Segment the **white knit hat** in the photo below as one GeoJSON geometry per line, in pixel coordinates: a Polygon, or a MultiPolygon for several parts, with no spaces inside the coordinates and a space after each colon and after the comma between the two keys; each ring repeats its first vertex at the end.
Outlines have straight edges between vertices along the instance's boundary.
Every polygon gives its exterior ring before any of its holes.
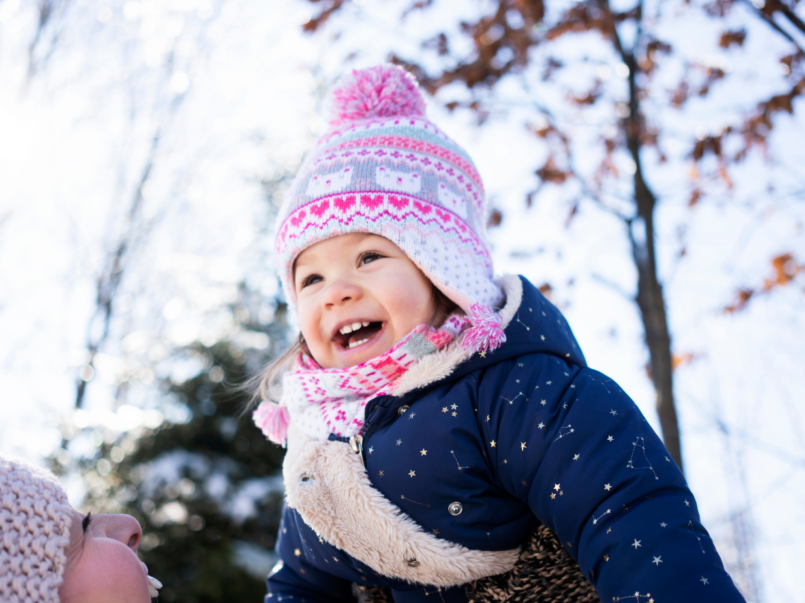
{"type": "Polygon", "coordinates": [[[58,591],[63,580],[72,514],[72,510],[64,491],[53,474],[47,471],[0,457],[0,602],[5,603],[59,603],[58,591]]]}

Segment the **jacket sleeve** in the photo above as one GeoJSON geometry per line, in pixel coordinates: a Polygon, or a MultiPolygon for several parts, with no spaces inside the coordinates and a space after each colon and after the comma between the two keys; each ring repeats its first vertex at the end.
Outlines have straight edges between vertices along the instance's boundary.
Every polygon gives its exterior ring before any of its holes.
{"type": "Polygon", "coordinates": [[[478,415],[490,420],[479,421],[488,457],[509,459],[507,463],[496,464],[494,477],[500,487],[526,503],[539,520],[556,533],[568,552],[577,560],[584,575],[594,584],[601,600],[640,603],[670,601],[731,603],[744,601],[723,566],[713,542],[700,521],[695,500],[676,464],[632,400],[611,380],[596,371],[566,364],[562,359],[546,354],[533,354],[494,366],[478,382],[478,415]]]}
{"type": "Polygon", "coordinates": [[[355,599],[352,593],[352,582],[320,570],[313,565],[308,557],[314,554],[304,541],[303,528],[309,529],[304,524],[298,514],[286,506],[283,511],[283,516],[278,535],[276,550],[280,560],[267,578],[268,593],[264,603],[286,602],[309,603],[354,603],[355,599]]]}

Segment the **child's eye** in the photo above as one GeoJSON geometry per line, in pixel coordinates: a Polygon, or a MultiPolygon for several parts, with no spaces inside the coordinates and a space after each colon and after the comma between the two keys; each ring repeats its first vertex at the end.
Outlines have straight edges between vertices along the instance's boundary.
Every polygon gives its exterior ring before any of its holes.
{"type": "Polygon", "coordinates": [[[385,257],[376,252],[365,252],[360,256],[359,260],[359,264],[362,265],[375,261],[376,260],[385,257]]]}
{"type": "Polygon", "coordinates": [[[314,274],[306,277],[301,281],[300,290],[306,287],[322,280],[320,276],[314,274]]]}

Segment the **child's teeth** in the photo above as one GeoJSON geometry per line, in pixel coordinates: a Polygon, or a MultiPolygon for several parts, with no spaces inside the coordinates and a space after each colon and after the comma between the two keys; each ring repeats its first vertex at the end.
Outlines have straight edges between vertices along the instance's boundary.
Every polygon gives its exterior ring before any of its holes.
{"type": "Polygon", "coordinates": [[[148,578],[149,582],[153,587],[157,589],[161,589],[163,586],[161,582],[157,579],[149,575],[148,578]]]}
{"type": "Polygon", "coordinates": [[[352,326],[348,325],[346,325],[340,329],[340,333],[343,334],[348,334],[352,332],[353,330],[352,326]]]}
{"type": "Polygon", "coordinates": [[[361,328],[361,326],[362,326],[360,322],[356,322],[351,325],[352,331],[355,331],[361,328]]]}
{"type": "Polygon", "coordinates": [[[348,345],[350,349],[367,342],[369,340],[367,339],[363,339],[358,341],[352,342],[348,345]]]}
{"type": "Polygon", "coordinates": [[[362,326],[365,327],[369,326],[370,323],[368,322],[364,322],[363,321],[362,326]]]}

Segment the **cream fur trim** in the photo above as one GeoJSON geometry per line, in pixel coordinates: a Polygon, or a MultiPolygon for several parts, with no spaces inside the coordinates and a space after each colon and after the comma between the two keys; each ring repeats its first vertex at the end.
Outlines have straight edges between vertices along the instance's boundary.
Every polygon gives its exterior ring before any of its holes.
{"type": "MultiPolygon", "coordinates": [[[[401,396],[410,391],[441,380],[450,375],[456,366],[470,357],[474,352],[463,349],[460,338],[451,342],[448,346],[421,359],[400,378],[394,388],[393,392],[395,396],[401,396]]],[[[495,281],[503,290],[506,297],[506,303],[499,313],[502,328],[506,328],[519,308],[522,298],[522,282],[517,275],[506,275],[495,281]]]]}
{"type": "Polygon", "coordinates": [[[288,447],[283,466],[287,504],[298,511],[305,523],[329,543],[369,566],[382,575],[415,583],[443,587],[456,586],[484,577],[510,571],[518,559],[519,549],[503,551],[477,551],[439,538],[425,531],[373,487],[358,455],[347,445],[341,442],[320,442],[310,439],[292,424],[289,429],[288,447]]]}

